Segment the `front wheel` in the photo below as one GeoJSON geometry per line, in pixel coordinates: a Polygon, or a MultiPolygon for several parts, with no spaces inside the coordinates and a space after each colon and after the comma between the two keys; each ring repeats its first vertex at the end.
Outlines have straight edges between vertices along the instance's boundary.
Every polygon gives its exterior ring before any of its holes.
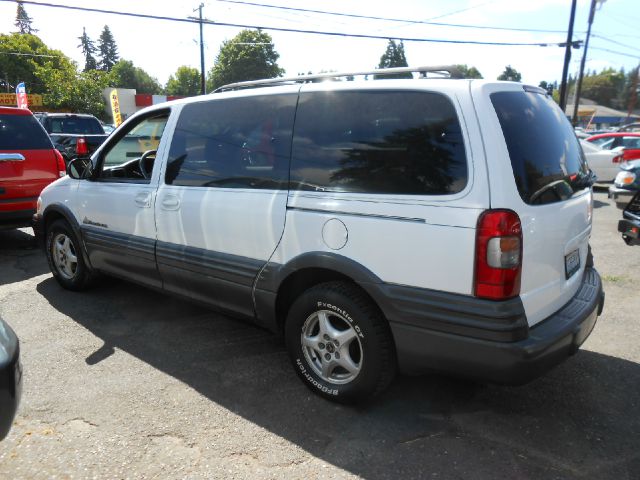
{"type": "Polygon", "coordinates": [[[396,366],[394,346],[389,326],[379,310],[357,286],[346,282],[332,282],[318,285],[308,290],[295,300],[288,314],[285,326],[285,338],[289,355],[296,371],[305,384],[313,391],[328,399],[343,403],[353,403],[368,400],[385,389],[395,376],[396,366]]]}
{"type": "Polygon", "coordinates": [[[71,290],[82,290],[89,286],[93,278],[92,273],[84,261],[79,240],[68,223],[63,220],[55,220],[47,230],[46,243],[46,250],[48,262],[54,277],[64,288],[71,290]]]}

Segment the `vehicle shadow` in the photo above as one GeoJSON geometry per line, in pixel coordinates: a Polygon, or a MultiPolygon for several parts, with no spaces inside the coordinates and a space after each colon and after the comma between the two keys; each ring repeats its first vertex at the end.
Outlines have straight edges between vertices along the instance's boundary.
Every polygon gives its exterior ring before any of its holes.
{"type": "Polygon", "coordinates": [[[0,230],[0,285],[8,284],[22,281],[49,272],[46,258],[43,252],[33,252],[39,248],[31,229],[14,229],[12,230],[0,230]]]}
{"type": "Polygon", "coordinates": [[[280,340],[262,329],[125,282],[105,283],[98,288],[79,295],[61,289],[51,277],[37,284],[37,290],[55,308],[103,340],[104,346],[84,360],[94,366],[119,348],[184,383],[216,403],[296,445],[320,459],[363,478],[499,478],[502,471],[505,478],[635,478],[640,468],[640,418],[637,400],[640,396],[640,366],[633,362],[584,350],[539,380],[522,387],[489,386],[432,375],[398,379],[386,393],[367,405],[352,408],[333,404],[313,395],[296,377],[280,340]]]}

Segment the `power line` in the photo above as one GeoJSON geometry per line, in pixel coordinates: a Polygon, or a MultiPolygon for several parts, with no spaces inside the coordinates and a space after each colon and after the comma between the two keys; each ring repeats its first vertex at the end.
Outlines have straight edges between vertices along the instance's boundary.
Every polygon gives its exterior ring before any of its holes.
{"type": "Polygon", "coordinates": [[[459,13],[491,2],[489,2],[435,17],[428,20],[417,20],[387,17],[370,16],[357,14],[335,12],[320,10],[308,9],[264,4],[241,0],[214,0],[219,2],[276,9],[290,11],[309,13],[313,13],[325,15],[364,19],[403,23],[410,24],[422,24],[436,26],[492,30],[525,32],[544,33],[567,33],[563,30],[533,29],[509,27],[497,27],[478,25],[460,24],[436,22],[432,22],[431,20],[459,13]]]}
{"type": "MultiPolygon", "coordinates": [[[[222,22],[216,22],[209,20],[202,20],[203,24],[219,26],[267,30],[285,32],[330,36],[373,39],[387,40],[391,37],[387,35],[350,34],[338,32],[330,32],[324,31],[253,25],[222,22]]],[[[21,3],[26,4],[79,11],[107,14],[149,19],[171,21],[195,24],[201,23],[200,21],[187,18],[161,16],[135,13],[85,7],[70,6],[66,5],[24,0],[21,3]]],[[[561,46],[563,43],[547,42],[497,42],[466,40],[454,40],[430,38],[402,37],[392,36],[391,38],[405,42],[420,42],[500,46],[561,46]]],[[[4,2],[12,2],[16,0],[0,0],[4,2]]]]}
{"type": "Polygon", "coordinates": [[[603,36],[592,33],[592,37],[601,39],[602,40],[633,50],[638,51],[638,47],[629,45],[613,40],[612,40],[603,36]]]}
{"type": "Polygon", "coordinates": [[[638,60],[640,59],[640,54],[634,55],[627,53],[625,53],[608,49],[599,47],[593,47],[592,45],[591,49],[596,50],[602,51],[615,54],[617,55],[629,57],[638,60]]]}
{"type": "Polygon", "coordinates": [[[7,55],[22,56],[39,57],[59,58],[61,55],[57,55],[37,54],[26,53],[16,52],[0,52],[0,54],[7,55]]]}

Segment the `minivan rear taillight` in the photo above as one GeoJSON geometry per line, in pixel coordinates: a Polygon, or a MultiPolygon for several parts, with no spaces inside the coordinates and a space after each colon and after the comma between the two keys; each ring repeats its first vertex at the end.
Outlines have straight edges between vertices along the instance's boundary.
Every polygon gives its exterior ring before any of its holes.
{"type": "Polygon", "coordinates": [[[487,210],[479,217],[476,235],[476,247],[474,292],[477,297],[495,300],[501,300],[519,296],[520,290],[522,259],[522,232],[520,219],[515,212],[508,210],[487,210]]]}
{"type": "Polygon", "coordinates": [[[76,140],[76,154],[79,156],[86,156],[88,153],[88,146],[84,137],[78,137],[76,140]]]}
{"type": "Polygon", "coordinates": [[[56,149],[54,149],[54,151],[56,159],[57,168],[59,177],[62,177],[66,175],[66,165],[63,157],[61,153],[56,149]]]}

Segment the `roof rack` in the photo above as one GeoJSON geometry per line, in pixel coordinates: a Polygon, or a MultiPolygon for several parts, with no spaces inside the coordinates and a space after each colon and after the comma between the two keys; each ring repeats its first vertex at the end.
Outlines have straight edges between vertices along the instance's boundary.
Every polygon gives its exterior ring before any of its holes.
{"type": "Polygon", "coordinates": [[[233,83],[222,86],[216,89],[213,93],[265,86],[272,86],[311,82],[317,80],[345,77],[366,76],[371,75],[378,76],[393,75],[401,73],[420,73],[419,78],[427,78],[428,73],[436,74],[440,78],[462,78],[462,74],[456,66],[452,65],[446,66],[401,67],[351,72],[332,72],[306,75],[302,75],[294,77],[266,79],[233,83]]]}

